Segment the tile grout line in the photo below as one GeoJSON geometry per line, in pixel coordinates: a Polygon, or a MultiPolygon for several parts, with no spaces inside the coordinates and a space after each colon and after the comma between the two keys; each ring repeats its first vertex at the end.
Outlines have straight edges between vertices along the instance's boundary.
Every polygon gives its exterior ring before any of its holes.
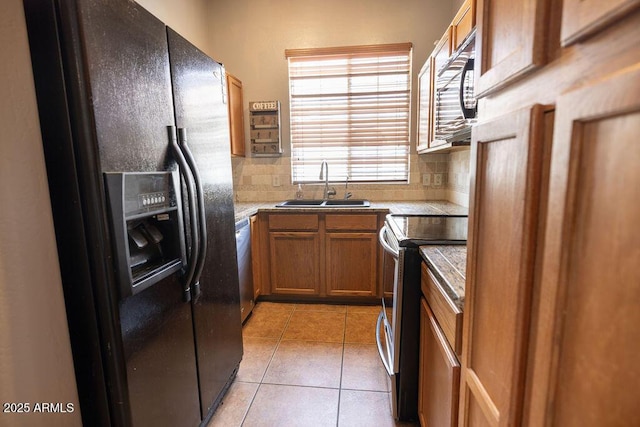
{"type": "Polygon", "coordinates": [[[288,326],[292,316],[296,308],[296,304],[289,314],[289,316],[277,340],[276,346],[273,352],[261,377],[255,392],[249,404],[240,424],[241,427],[243,426],[247,416],[249,413],[257,395],[261,388],[264,383],[264,379],[267,371],[279,347],[285,332],[288,326]]]}
{"type": "Polygon", "coordinates": [[[340,378],[338,392],[337,412],[336,419],[336,427],[340,426],[339,425],[340,413],[340,406],[342,391],[342,384],[344,368],[344,362],[345,346],[347,326],[348,304],[345,308],[344,327],[343,331],[342,346],[342,352],[340,370],[340,378]]]}

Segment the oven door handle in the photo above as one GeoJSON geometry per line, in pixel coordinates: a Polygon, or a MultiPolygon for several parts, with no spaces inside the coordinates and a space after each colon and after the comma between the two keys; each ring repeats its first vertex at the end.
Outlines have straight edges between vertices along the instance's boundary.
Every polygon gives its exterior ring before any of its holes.
{"type": "Polygon", "coordinates": [[[388,227],[384,226],[380,229],[379,236],[379,241],[385,251],[389,253],[394,256],[394,258],[398,259],[399,257],[399,251],[396,250],[389,245],[386,238],[387,228],[388,227]]]}
{"type": "Polygon", "coordinates": [[[378,317],[376,328],[376,342],[379,354],[383,364],[389,376],[393,376],[395,374],[391,368],[389,361],[388,361],[381,344],[380,329],[382,320],[385,312],[381,311],[378,317]]]}

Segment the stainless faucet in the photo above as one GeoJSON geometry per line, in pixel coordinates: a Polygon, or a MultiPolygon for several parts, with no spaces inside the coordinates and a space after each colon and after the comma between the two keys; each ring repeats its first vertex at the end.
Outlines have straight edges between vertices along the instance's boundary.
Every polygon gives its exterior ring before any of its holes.
{"type": "Polygon", "coordinates": [[[348,187],[349,175],[346,176],[345,185],[345,190],[344,199],[346,200],[352,197],[352,193],[348,191],[348,187]]]}
{"type": "Polygon", "coordinates": [[[320,181],[324,179],[325,184],[324,189],[324,193],[323,197],[325,200],[329,199],[329,196],[335,196],[336,192],[335,188],[329,189],[328,182],[329,181],[328,174],[328,163],[324,159],[321,164],[321,168],[319,177],[320,181]]]}

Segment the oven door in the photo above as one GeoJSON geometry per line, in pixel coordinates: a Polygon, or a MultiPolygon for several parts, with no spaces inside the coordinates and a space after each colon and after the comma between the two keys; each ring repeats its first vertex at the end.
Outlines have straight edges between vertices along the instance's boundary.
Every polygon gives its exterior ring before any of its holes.
{"type": "MultiPolygon", "coordinates": [[[[382,297],[382,308],[378,317],[376,328],[376,340],[379,353],[384,366],[389,376],[393,377],[399,370],[397,353],[398,355],[399,344],[393,337],[399,337],[397,330],[398,325],[399,327],[398,305],[399,280],[400,251],[390,229],[386,225],[380,230],[379,237],[380,243],[385,253],[385,257],[391,257],[393,260],[393,293],[391,297],[387,298],[382,297]]],[[[385,263],[385,268],[392,263],[385,263]]]]}

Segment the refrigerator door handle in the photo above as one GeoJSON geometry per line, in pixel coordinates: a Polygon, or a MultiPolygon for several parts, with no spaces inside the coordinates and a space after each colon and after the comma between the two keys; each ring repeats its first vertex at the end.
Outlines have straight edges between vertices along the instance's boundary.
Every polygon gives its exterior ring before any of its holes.
{"type": "Polygon", "coordinates": [[[178,139],[179,145],[189,166],[195,182],[197,196],[198,214],[199,222],[198,220],[200,247],[196,264],[196,269],[192,284],[192,290],[194,302],[197,302],[201,293],[200,286],[200,279],[206,258],[207,246],[206,212],[205,209],[204,194],[202,186],[202,182],[199,171],[192,153],[187,143],[187,136],[185,128],[178,128],[178,139]]]}
{"type": "Polygon", "coordinates": [[[175,126],[168,126],[168,132],[170,144],[178,163],[180,172],[183,177],[187,189],[189,208],[191,240],[191,249],[188,260],[187,270],[183,286],[183,299],[186,303],[191,301],[191,284],[195,274],[197,254],[200,252],[200,241],[198,235],[196,203],[196,197],[194,185],[191,178],[187,162],[178,144],[175,126]]]}

